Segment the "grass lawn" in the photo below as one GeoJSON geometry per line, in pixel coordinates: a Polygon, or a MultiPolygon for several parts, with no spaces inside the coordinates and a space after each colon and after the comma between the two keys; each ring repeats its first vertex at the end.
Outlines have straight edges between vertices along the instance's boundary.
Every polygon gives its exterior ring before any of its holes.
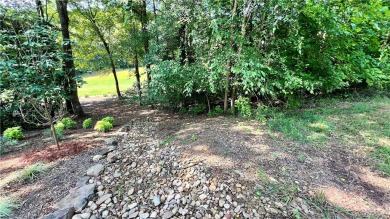
{"type": "Polygon", "coordinates": [[[361,151],[371,152],[370,155],[375,164],[385,175],[390,176],[390,100],[387,96],[377,96],[369,97],[356,97],[345,100],[337,98],[320,99],[311,103],[311,107],[304,107],[301,109],[292,110],[270,111],[268,117],[270,118],[268,124],[270,130],[280,132],[292,139],[303,143],[307,143],[320,150],[327,147],[332,147],[332,144],[349,145],[361,151]]]}
{"type": "MultiPolygon", "coordinates": [[[[100,96],[116,96],[116,91],[114,78],[110,69],[106,71],[101,73],[97,73],[93,75],[87,75],[83,76],[83,80],[86,82],[78,91],[79,97],[100,96]]],[[[134,83],[136,82],[136,78],[134,73],[134,69],[126,69],[122,70],[118,70],[117,75],[119,83],[120,92],[124,92],[130,88],[132,88],[134,83]]],[[[142,81],[146,80],[145,68],[140,68],[141,78],[142,81]]]]}

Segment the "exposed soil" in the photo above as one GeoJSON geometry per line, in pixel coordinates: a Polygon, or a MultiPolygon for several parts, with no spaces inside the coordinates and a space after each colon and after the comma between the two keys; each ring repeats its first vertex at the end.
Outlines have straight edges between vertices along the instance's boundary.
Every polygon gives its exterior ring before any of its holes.
{"type": "MultiPolygon", "coordinates": [[[[239,178],[241,184],[253,189],[254,194],[259,190],[264,191],[264,186],[259,178],[259,170],[263,171],[273,181],[279,184],[289,183],[308,199],[314,200],[323,196],[329,204],[349,210],[353,214],[341,214],[343,218],[352,218],[370,215],[383,215],[379,218],[390,218],[390,179],[382,176],[370,166],[365,157],[353,152],[354,146],[339,145],[336,141],[328,148],[316,149],[308,145],[296,143],[277,134],[270,134],[265,127],[260,125],[256,122],[246,121],[230,117],[207,118],[203,116],[197,117],[184,117],[148,107],[141,108],[135,105],[128,105],[112,98],[98,99],[89,98],[81,100],[88,117],[92,117],[95,121],[106,116],[114,116],[116,120],[116,125],[113,131],[103,134],[77,127],[64,135],[63,150],[58,153],[50,141],[45,141],[35,130],[27,140],[32,144],[18,151],[7,154],[0,157],[0,195],[8,195],[18,198],[22,204],[19,210],[14,214],[15,218],[32,218],[50,212],[52,205],[66,195],[68,191],[92,164],[92,156],[105,150],[104,139],[111,136],[120,127],[135,118],[146,121],[158,121],[157,138],[163,141],[170,138],[169,144],[174,144],[183,155],[181,159],[191,158],[204,161],[215,178],[228,181],[233,175],[239,178]],[[10,182],[3,186],[1,182],[12,173],[37,160],[44,160],[53,164],[52,172],[26,184],[14,184],[10,182]],[[298,158],[299,153],[306,155],[304,160],[298,158]]],[[[279,201],[285,199],[278,193],[266,194],[279,201]]],[[[85,118],[77,118],[79,124],[85,118]]]]}

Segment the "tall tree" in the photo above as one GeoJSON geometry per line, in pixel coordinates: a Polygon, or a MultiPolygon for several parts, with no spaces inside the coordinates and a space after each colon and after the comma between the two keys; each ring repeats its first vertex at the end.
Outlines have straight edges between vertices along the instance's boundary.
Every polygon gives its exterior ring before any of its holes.
{"type": "Polygon", "coordinates": [[[57,11],[61,25],[61,29],[63,41],[62,43],[63,55],[63,62],[62,66],[63,70],[67,75],[68,79],[65,84],[65,88],[70,99],[71,104],[71,108],[69,108],[69,104],[67,104],[68,112],[73,113],[76,115],[83,115],[84,113],[82,108],[78,97],[77,84],[75,79],[76,75],[73,56],[72,48],[69,31],[69,19],[67,7],[68,3],[68,0],[56,0],[57,11]]]}
{"type": "MultiPolygon", "coordinates": [[[[95,33],[103,45],[109,59],[110,64],[112,72],[115,82],[116,90],[118,98],[122,98],[120,90],[119,85],[119,84],[116,72],[116,68],[115,63],[113,57],[113,51],[112,51],[104,33],[98,21],[97,17],[100,12],[102,12],[102,9],[98,7],[97,5],[95,9],[91,4],[91,1],[87,1],[82,3],[78,3],[74,2],[73,4],[81,15],[83,17],[88,21],[91,26],[92,29],[95,33]]],[[[109,17],[104,17],[107,19],[112,19],[109,17]]],[[[111,27],[108,28],[112,28],[112,25],[111,27]]],[[[98,3],[100,2],[95,2],[98,3]]]]}

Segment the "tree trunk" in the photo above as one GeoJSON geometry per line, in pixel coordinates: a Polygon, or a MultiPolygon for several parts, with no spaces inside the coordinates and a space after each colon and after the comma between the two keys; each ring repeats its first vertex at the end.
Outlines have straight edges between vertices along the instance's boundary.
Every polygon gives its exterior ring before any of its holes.
{"type": "Polygon", "coordinates": [[[56,130],[55,130],[53,118],[50,111],[49,110],[48,106],[48,102],[46,98],[44,100],[44,107],[46,116],[49,120],[50,125],[53,137],[53,139],[54,139],[57,146],[58,150],[60,150],[60,145],[57,137],[56,130]]]}
{"type": "Polygon", "coordinates": [[[111,64],[112,72],[114,77],[116,88],[117,95],[119,99],[122,97],[120,91],[119,87],[119,83],[117,77],[115,64],[112,57],[112,53],[110,49],[109,45],[106,41],[103,35],[100,31],[96,23],[93,19],[90,19],[90,20],[93,25],[93,29],[94,27],[95,31],[99,37],[103,44],[108,56],[109,56],[110,66],[111,64]]]}
{"type": "Polygon", "coordinates": [[[139,66],[138,56],[137,53],[134,57],[135,74],[137,82],[136,85],[140,103],[141,104],[142,93],[141,88],[141,83],[140,79],[139,66]]]}
{"type": "Polygon", "coordinates": [[[63,40],[62,47],[64,54],[63,63],[62,67],[65,73],[68,77],[65,83],[65,89],[67,93],[71,99],[67,101],[67,110],[69,113],[73,113],[77,115],[84,115],[84,112],[80,103],[78,96],[77,84],[74,78],[76,75],[74,63],[73,58],[72,47],[70,39],[69,26],[69,20],[67,8],[68,0],[56,0],[57,11],[60,19],[62,36],[63,40]]]}
{"type": "MultiPolygon", "coordinates": [[[[145,54],[146,56],[149,52],[149,37],[147,29],[147,25],[148,23],[146,5],[146,0],[143,0],[142,3],[141,19],[141,23],[143,35],[144,38],[143,39],[145,54]]],[[[147,80],[148,86],[151,81],[150,70],[150,64],[148,60],[146,60],[146,68],[147,80]]]]}
{"type": "Polygon", "coordinates": [[[225,79],[225,87],[224,104],[224,111],[226,114],[228,107],[228,98],[229,92],[230,78],[231,64],[231,60],[229,60],[227,66],[227,73],[225,79]]]}
{"type": "MultiPolygon", "coordinates": [[[[231,72],[232,60],[229,58],[227,66],[227,70],[225,82],[225,86],[224,105],[224,112],[226,112],[228,107],[228,98],[230,83],[230,74],[231,72]]],[[[233,39],[234,22],[234,18],[237,10],[237,6],[238,0],[234,0],[232,12],[231,17],[230,35],[230,39],[229,46],[233,47],[233,43],[234,37],[233,39]]]]}
{"type": "Polygon", "coordinates": [[[180,63],[181,65],[185,65],[186,59],[187,59],[186,54],[186,24],[182,24],[179,30],[180,46],[180,63]]]}

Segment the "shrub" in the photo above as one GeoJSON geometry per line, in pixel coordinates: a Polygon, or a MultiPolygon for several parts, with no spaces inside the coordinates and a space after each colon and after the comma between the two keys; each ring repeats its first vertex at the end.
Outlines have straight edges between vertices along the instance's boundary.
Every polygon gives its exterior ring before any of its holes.
{"type": "Polygon", "coordinates": [[[101,120],[109,123],[112,125],[114,125],[114,121],[115,121],[113,117],[106,117],[101,120]]]}
{"type": "Polygon", "coordinates": [[[106,121],[101,120],[103,121],[98,121],[95,126],[94,128],[96,131],[105,132],[106,132],[112,129],[113,125],[112,127],[112,124],[106,121]]]}
{"type": "Polygon", "coordinates": [[[63,123],[60,121],[58,122],[54,125],[55,131],[57,135],[57,137],[60,141],[63,137],[63,134],[65,130],[65,126],[64,123],[63,123]]]}
{"type": "Polygon", "coordinates": [[[183,115],[187,113],[187,109],[184,107],[180,107],[179,110],[179,114],[183,115]]]}
{"type": "Polygon", "coordinates": [[[7,138],[3,137],[4,138],[0,138],[0,154],[3,154],[8,147],[14,146],[18,144],[18,141],[16,140],[8,140],[7,138]]]}
{"type": "Polygon", "coordinates": [[[40,163],[36,163],[24,169],[20,177],[20,178],[22,181],[31,180],[35,179],[39,175],[47,172],[48,166],[44,164],[39,162],[40,163]]]}
{"type": "Polygon", "coordinates": [[[70,118],[64,118],[60,121],[64,124],[65,129],[69,129],[73,128],[76,124],[76,122],[70,118]]]}
{"type": "Polygon", "coordinates": [[[85,119],[83,122],[82,127],[85,129],[91,128],[92,126],[92,118],[87,118],[89,119],[85,119]]]}
{"type": "Polygon", "coordinates": [[[0,218],[6,218],[11,216],[13,210],[19,207],[18,206],[18,205],[14,203],[15,202],[11,199],[7,197],[0,197],[0,218]]]}
{"type": "Polygon", "coordinates": [[[224,113],[222,108],[220,106],[216,106],[215,108],[210,111],[207,115],[209,116],[207,117],[215,117],[223,114],[224,113]]]}
{"type": "Polygon", "coordinates": [[[197,115],[201,114],[205,112],[206,108],[205,104],[197,104],[199,105],[192,106],[189,108],[189,112],[193,115],[197,115]]]}
{"type": "Polygon", "coordinates": [[[22,131],[20,127],[14,127],[10,128],[7,128],[3,133],[4,136],[9,140],[18,140],[23,138],[24,137],[22,131]]]}
{"type": "Polygon", "coordinates": [[[251,109],[250,102],[249,98],[246,98],[241,96],[237,99],[236,104],[237,108],[240,115],[242,117],[247,119],[251,117],[252,114],[251,109]]]}

